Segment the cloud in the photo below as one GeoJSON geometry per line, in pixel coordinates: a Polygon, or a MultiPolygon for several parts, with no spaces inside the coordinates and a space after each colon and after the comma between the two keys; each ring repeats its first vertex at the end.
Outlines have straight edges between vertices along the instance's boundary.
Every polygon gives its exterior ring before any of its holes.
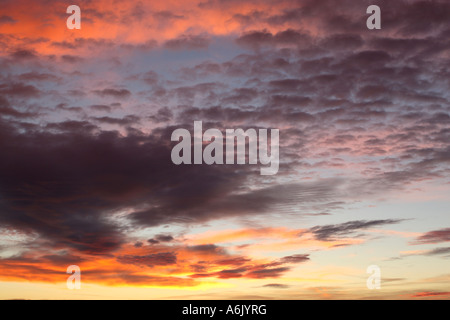
{"type": "Polygon", "coordinates": [[[62,55],[61,58],[62,61],[68,63],[72,64],[82,62],[83,60],[83,58],[78,56],[72,55],[62,55]]]}
{"type": "MultiPolygon", "coordinates": [[[[122,136],[113,131],[104,131],[87,121],[69,121],[47,124],[44,131],[36,131],[22,134],[9,124],[0,121],[0,146],[6,156],[0,162],[4,177],[0,185],[2,217],[2,224],[23,230],[36,232],[53,246],[100,254],[116,249],[123,243],[125,236],[115,221],[109,218],[112,214],[124,209],[130,210],[129,222],[138,227],[160,225],[177,221],[186,224],[245,214],[256,215],[270,212],[270,208],[286,204],[296,194],[300,200],[310,201],[315,195],[321,197],[333,191],[332,185],[278,186],[239,194],[235,194],[235,183],[246,179],[252,170],[236,172],[237,166],[192,166],[182,167],[173,165],[170,159],[171,146],[167,144],[168,139],[165,132],[162,138],[157,131],[147,136],[139,133],[122,136]]],[[[192,247],[191,250],[214,249],[214,247],[192,247]]],[[[166,240],[170,238],[156,237],[157,241],[166,240]]]]}
{"type": "Polygon", "coordinates": [[[110,124],[114,124],[123,126],[127,126],[139,123],[140,119],[140,118],[134,115],[128,115],[121,118],[115,118],[106,116],[102,117],[96,117],[92,118],[94,121],[102,123],[110,124]]]}
{"type": "Polygon", "coordinates": [[[107,105],[93,105],[89,106],[89,108],[95,111],[111,112],[112,111],[112,107],[107,105]]]}
{"type": "Polygon", "coordinates": [[[173,236],[169,235],[158,235],[154,238],[157,240],[161,242],[170,242],[174,240],[173,236]]]}
{"type": "Polygon", "coordinates": [[[182,15],[179,15],[172,12],[168,10],[162,10],[164,11],[160,11],[153,13],[153,17],[159,21],[159,23],[161,23],[165,24],[174,20],[182,20],[186,18],[182,15]]]}
{"type": "Polygon", "coordinates": [[[129,90],[125,89],[121,89],[105,88],[107,89],[99,90],[95,90],[94,93],[102,97],[110,97],[122,99],[127,98],[131,95],[131,92],[129,90]]]}
{"type": "MultiPolygon", "coordinates": [[[[199,170],[191,166],[193,171],[191,177],[189,173],[189,180],[197,189],[190,189],[188,185],[181,185],[170,189],[170,193],[165,192],[158,197],[159,206],[134,212],[129,217],[137,224],[141,225],[154,226],[166,223],[183,222],[198,222],[227,217],[258,215],[268,213],[272,210],[283,210],[291,204],[298,203],[320,203],[333,196],[338,182],[330,181],[311,184],[298,184],[274,186],[238,194],[234,192],[234,183],[245,180],[246,174],[250,175],[251,171],[239,174],[233,173],[235,166],[207,166],[199,170]],[[207,178],[214,175],[215,179],[207,178]]],[[[183,177],[187,177],[185,170],[183,177]]]]}
{"type": "MultiPolygon", "coordinates": [[[[0,128],[0,224],[34,238],[5,248],[24,253],[0,262],[2,278],[28,280],[35,271],[43,281],[65,281],[63,264],[77,259],[87,266],[86,279],[105,284],[191,286],[212,279],[251,278],[279,278],[310,260],[309,254],[293,254],[275,259],[254,259],[253,250],[273,256],[273,252],[289,252],[339,248],[364,242],[363,231],[403,221],[398,219],[362,220],[318,225],[319,216],[336,219],[355,202],[426,196],[435,188],[446,189],[449,158],[448,55],[448,3],[444,1],[379,1],[383,11],[383,29],[372,33],[365,28],[367,2],[323,0],[317,7],[317,1],[283,2],[250,1],[243,7],[240,1],[210,1],[197,5],[187,2],[162,3],[156,10],[151,3],[130,1],[121,5],[120,10],[103,10],[101,2],[88,2],[83,9],[83,28],[76,38],[68,39],[53,28],[61,17],[43,7],[22,11],[24,0],[10,1],[0,21],[3,27],[0,36],[0,128]],[[262,180],[254,166],[174,166],[170,160],[170,133],[176,128],[192,128],[192,121],[202,119],[209,128],[281,128],[281,163],[279,176],[262,180]],[[202,223],[228,220],[238,225],[236,230],[217,230],[212,234],[172,238],[172,226],[192,229],[202,223]],[[275,219],[282,225],[299,223],[303,218],[312,219],[310,229],[266,227],[275,219]],[[156,48],[171,50],[199,50],[185,55],[160,55],[156,48]],[[144,232],[147,236],[138,240],[132,232],[144,232]],[[46,38],[36,35],[35,30],[41,30],[46,38]],[[258,221],[259,226],[241,227],[258,221]],[[167,234],[157,234],[166,226],[167,234]]],[[[446,243],[446,228],[422,233],[413,244],[446,243]]],[[[420,255],[448,257],[446,247],[420,251],[420,255]]]]}
{"type": "Polygon", "coordinates": [[[169,40],[165,42],[164,47],[171,50],[195,50],[204,49],[208,47],[211,41],[208,37],[201,35],[196,35],[184,34],[177,38],[169,40]]]}
{"type": "Polygon", "coordinates": [[[309,259],[309,254],[298,254],[300,255],[287,256],[277,260],[273,260],[266,263],[256,263],[250,259],[242,257],[238,257],[216,261],[213,265],[226,266],[230,267],[216,272],[208,273],[206,266],[201,269],[202,273],[196,273],[191,276],[194,278],[200,278],[217,277],[222,279],[241,278],[261,279],[270,278],[278,278],[283,276],[287,272],[291,270],[293,266],[284,266],[288,265],[307,262],[309,259]]]}
{"type": "Polygon", "coordinates": [[[213,279],[251,278],[256,279],[279,278],[292,269],[293,264],[309,261],[308,255],[294,255],[275,260],[271,259],[261,259],[255,260],[249,257],[227,253],[226,248],[211,244],[205,245],[191,246],[184,244],[160,244],[156,246],[145,246],[140,242],[129,245],[125,244],[116,250],[104,255],[93,255],[89,252],[82,252],[78,255],[71,254],[66,251],[54,251],[41,239],[34,249],[20,255],[8,258],[0,258],[0,264],[1,278],[20,280],[35,278],[45,282],[60,280],[61,270],[72,264],[79,265],[82,270],[85,281],[100,283],[110,285],[131,284],[141,286],[155,285],[160,286],[177,286],[182,287],[200,285],[204,278],[212,278],[204,281],[208,282],[213,279]],[[180,274],[193,280],[176,282],[180,274]],[[155,274],[158,281],[154,283],[149,283],[152,276],[148,274],[155,274]],[[20,271],[13,274],[12,269],[20,271]]]}
{"type": "Polygon", "coordinates": [[[18,21],[16,20],[15,19],[11,17],[6,15],[2,15],[1,17],[0,15],[0,25],[5,24],[14,24],[18,21]]]}
{"type": "Polygon", "coordinates": [[[281,284],[274,283],[270,284],[267,284],[262,287],[268,288],[283,289],[291,288],[290,287],[290,286],[285,284],[281,284]]]}
{"type": "Polygon", "coordinates": [[[142,256],[130,255],[118,256],[117,261],[124,264],[141,265],[150,267],[157,266],[163,266],[176,264],[177,258],[175,254],[171,252],[165,252],[163,253],[159,253],[142,256]]]}
{"type": "Polygon", "coordinates": [[[226,253],[223,248],[220,247],[213,244],[206,244],[202,245],[199,245],[188,247],[187,250],[192,252],[209,253],[213,253],[224,254],[226,253]]]}
{"type": "Polygon", "coordinates": [[[450,228],[445,228],[443,229],[435,230],[427,232],[415,239],[415,244],[427,244],[445,242],[450,241],[450,228]]]}
{"type": "Polygon", "coordinates": [[[308,261],[310,259],[308,254],[298,254],[296,255],[288,256],[284,257],[279,261],[282,263],[300,263],[308,261]]]}
{"type": "Polygon", "coordinates": [[[86,260],[82,257],[73,255],[66,253],[63,254],[52,254],[43,256],[42,259],[56,265],[60,265],[67,266],[83,262],[86,260]]]}
{"type": "Polygon", "coordinates": [[[2,94],[6,96],[19,97],[23,97],[27,98],[36,97],[40,95],[41,91],[34,86],[23,83],[2,83],[4,84],[0,84],[0,94],[2,94]]]}
{"type": "MultiPolygon", "coordinates": [[[[97,131],[99,128],[91,123],[87,121],[77,121],[70,120],[66,121],[57,123],[50,123],[46,124],[46,128],[52,130],[56,130],[59,132],[70,132],[72,133],[77,132],[81,133],[97,131]]],[[[76,111],[78,110],[77,108],[76,111]]]]}
{"type": "Polygon", "coordinates": [[[8,116],[18,118],[29,118],[36,117],[38,113],[30,112],[25,112],[19,111],[14,108],[11,107],[11,105],[8,100],[0,96],[0,115],[3,116],[8,116]]]}
{"type": "Polygon", "coordinates": [[[274,34],[266,30],[260,31],[251,31],[244,34],[235,40],[236,42],[241,45],[250,47],[256,49],[258,49],[263,46],[285,45],[304,46],[310,45],[312,40],[310,36],[306,34],[296,30],[291,29],[287,29],[274,34]]]}
{"type": "Polygon", "coordinates": [[[176,239],[172,236],[170,235],[166,235],[160,234],[162,235],[158,235],[151,239],[147,239],[148,243],[153,244],[157,244],[163,242],[171,242],[175,240],[176,239]]]}
{"type": "Polygon", "coordinates": [[[22,49],[18,49],[10,54],[10,55],[14,60],[19,61],[23,60],[34,59],[38,57],[37,53],[33,50],[22,49]]]}
{"type": "Polygon", "coordinates": [[[443,247],[441,248],[436,248],[425,252],[424,255],[428,255],[432,256],[437,255],[450,254],[450,247],[443,247]]]}
{"type": "Polygon", "coordinates": [[[351,221],[339,224],[333,225],[316,226],[309,229],[310,232],[312,232],[317,240],[328,241],[332,241],[335,239],[340,237],[353,235],[356,231],[365,230],[374,227],[385,225],[395,224],[400,222],[403,220],[389,219],[383,220],[375,220],[369,221],[363,220],[351,221]]]}
{"type": "Polygon", "coordinates": [[[290,268],[284,267],[280,267],[278,268],[270,268],[266,269],[264,268],[258,269],[251,271],[247,274],[247,277],[252,278],[258,279],[271,278],[277,278],[279,277],[286,272],[290,270],[290,268]]]}
{"type": "Polygon", "coordinates": [[[412,295],[412,297],[416,298],[433,297],[446,296],[450,296],[450,292],[442,292],[430,291],[426,291],[424,292],[418,292],[412,295]]]}
{"type": "Polygon", "coordinates": [[[327,37],[321,40],[320,46],[328,50],[347,50],[351,49],[355,50],[363,46],[364,42],[363,38],[357,34],[349,34],[343,33],[345,34],[334,34],[327,37]]]}
{"type": "Polygon", "coordinates": [[[37,82],[41,81],[45,81],[56,82],[60,80],[61,79],[57,76],[49,73],[27,72],[27,73],[20,74],[18,78],[23,81],[37,81],[37,82]]]}

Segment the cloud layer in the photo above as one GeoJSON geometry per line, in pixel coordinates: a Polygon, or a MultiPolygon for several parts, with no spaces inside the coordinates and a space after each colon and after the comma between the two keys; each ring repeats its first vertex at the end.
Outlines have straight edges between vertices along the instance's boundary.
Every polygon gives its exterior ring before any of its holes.
{"type": "MultiPolygon", "coordinates": [[[[372,235],[386,228],[404,228],[415,232],[404,248],[449,242],[449,230],[445,219],[435,228],[433,223],[416,225],[413,218],[392,206],[383,216],[343,216],[359,203],[404,200],[414,203],[412,191],[435,203],[449,199],[435,194],[448,194],[450,151],[449,59],[450,5],[445,1],[339,1],[264,1],[177,1],[166,3],[131,1],[113,6],[107,1],[82,1],[82,30],[72,31],[65,29],[65,1],[36,2],[7,0],[2,2],[0,23],[0,280],[31,280],[36,273],[43,282],[64,281],[64,268],[70,264],[82,264],[86,280],[109,285],[145,285],[189,287],[229,279],[258,279],[268,282],[259,286],[268,289],[291,288],[281,280],[331,251],[378,241],[372,235]],[[280,130],[280,171],[275,177],[261,178],[258,166],[208,165],[176,166],[171,161],[171,133],[178,128],[192,129],[193,121],[203,121],[204,128],[276,128],[280,130]],[[366,29],[366,7],[372,3],[382,7],[382,30],[372,31],[366,29]],[[203,233],[204,226],[223,224],[214,234],[203,233]]],[[[418,247],[422,259],[447,259],[448,248],[418,247]]],[[[445,291],[423,289],[408,297],[447,296],[445,291]]]]}

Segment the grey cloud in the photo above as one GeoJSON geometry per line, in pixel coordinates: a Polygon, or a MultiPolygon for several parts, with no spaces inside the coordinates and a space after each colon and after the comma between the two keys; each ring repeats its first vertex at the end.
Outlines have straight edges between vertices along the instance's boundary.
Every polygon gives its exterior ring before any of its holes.
{"type": "Polygon", "coordinates": [[[116,259],[121,263],[126,264],[141,265],[149,267],[158,266],[173,265],[177,263],[177,257],[175,253],[169,252],[164,252],[162,253],[156,253],[143,256],[130,255],[126,255],[120,256],[116,259]]]}
{"type": "Polygon", "coordinates": [[[376,220],[368,221],[364,220],[350,221],[345,223],[333,225],[317,226],[310,228],[309,231],[312,232],[317,240],[328,241],[332,241],[337,238],[349,236],[353,236],[355,232],[368,229],[373,227],[377,227],[385,225],[397,224],[403,220],[389,219],[384,220],[376,220]]]}
{"type": "Polygon", "coordinates": [[[184,34],[179,37],[165,42],[164,47],[168,49],[175,50],[195,50],[204,49],[208,47],[211,41],[208,37],[202,35],[198,35],[184,34]]]}
{"type": "Polygon", "coordinates": [[[102,97],[107,97],[109,96],[114,98],[123,99],[127,98],[132,95],[130,91],[126,89],[122,89],[106,88],[107,89],[99,90],[95,90],[94,93],[102,97]]]}

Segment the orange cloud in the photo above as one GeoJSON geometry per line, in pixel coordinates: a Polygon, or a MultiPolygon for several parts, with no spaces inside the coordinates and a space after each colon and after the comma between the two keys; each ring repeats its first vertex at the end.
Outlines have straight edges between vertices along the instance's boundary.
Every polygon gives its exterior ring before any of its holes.
{"type": "Polygon", "coordinates": [[[249,242],[244,245],[236,245],[233,249],[242,250],[249,252],[261,251],[268,252],[277,252],[293,250],[301,248],[309,249],[314,248],[330,249],[350,245],[355,245],[364,242],[362,239],[344,238],[338,240],[330,241],[317,240],[312,233],[305,229],[271,228],[265,228],[251,229],[247,229],[214,231],[210,231],[200,234],[188,236],[186,240],[187,244],[208,243],[220,243],[249,242]]]}
{"type": "Polygon", "coordinates": [[[229,253],[226,248],[211,244],[195,245],[150,245],[139,247],[131,245],[126,245],[112,254],[104,255],[92,255],[84,254],[74,255],[63,252],[57,252],[50,254],[46,252],[32,251],[15,257],[0,259],[0,280],[7,281],[25,281],[54,283],[63,282],[67,279],[66,268],[70,265],[77,265],[81,268],[83,282],[116,286],[124,285],[162,287],[184,287],[199,286],[220,279],[224,279],[244,277],[249,278],[278,278],[291,269],[292,265],[309,261],[308,255],[294,255],[275,260],[271,259],[260,259],[229,253]],[[207,281],[197,280],[201,278],[211,278],[207,281]]]}
{"type": "Polygon", "coordinates": [[[287,25],[281,27],[269,24],[260,19],[256,21],[248,21],[244,18],[255,12],[270,12],[274,15],[283,12],[290,4],[279,2],[275,7],[273,3],[262,1],[244,3],[240,2],[232,2],[225,4],[211,2],[207,4],[199,0],[152,2],[132,1],[112,3],[106,0],[94,1],[79,1],[77,5],[81,8],[81,30],[67,30],[66,21],[69,16],[66,12],[67,3],[55,1],[45,7],[41,3],[22,0],[2,4],[2,12],[7,12],[11,20],[16,22],[2,25],[2,32],[7,40],[3,49],[0,54],[5,55],[18,48],[32,48],[40,54],[47,55],[61,54],[75,51],[78,55],[86,53],[90,50],[96,50],[109,41],[118,45],[151,45],[153,40],[163,45],[166,41],[188,34],[206,34],[212,36],[220,36],[235,35],[249,30],[264,29],[274,33],[291,26],[287,25]],[[79,40],[90,41],[89,50],[79,40]]]}
{"type": "Polygon", "coordinates": [[[418,292],[412,295],[413,298],[418,298],[435,297],[448,297],[450,296],[450,292],[439,292],[428,291],[424,292],[418,292]]]}

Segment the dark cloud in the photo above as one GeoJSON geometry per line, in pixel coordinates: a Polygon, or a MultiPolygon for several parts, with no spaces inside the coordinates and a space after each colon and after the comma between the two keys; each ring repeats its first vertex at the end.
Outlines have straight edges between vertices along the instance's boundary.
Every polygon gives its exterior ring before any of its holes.
{"type": "Polygon", "coordinates": [[[3,16],[0,16],[0,25],[5,24],[14,24],[18,21],[16,20],[10,16],[5,15],[1,15],[3,16]]]}
{"type": "Polygon", "coordinates": [[[165,252],[161,253],[157,253],[143,256],[129,255],[118,256],[117,261],[123,264],[143,265],[149,267],[158,266],[173,265],[177,263],[177,258],[175,253],[169,252],[165,252]]]}
{"type": "MultiPolygon", "coordinates": [[[[101,253],[114,250],[124,242],[125,235],[119,226],[108,217],[123,209],[131,210],[129,217],[136,227],[154,226],[169,223],[183,223],[200,222],[223,217],[247,214],[263,214],[278,206],[284,206],[297,196],[299,201],[309,201],[316,196],[323,197],[334,191],[331,185],[277,186],[240,194],[234,193],[237,181],[244,182],[247,177],[253,174],[251,169],[235,171],[238,166],[174,166],[170,159],[171,146],[168,142],[172,129],[157,131],[148,136],[139,133],[122,136],[113,131],[103,131],[89,121],[71,121],[49,123],[39,130],[21,133],[9,124],[0,121],[0,146],[5,156],[0,161],[0,173],[3,177],[0,186],[2,214],[0,218],[1,224],[29,232],[36,232],[43,239],[51,240],[47,244],[56,248],[72,248],[89,253],[101,253]]],[[[222,250],[212,245],[190,247],[193,252],[222,250]]],[[[156,241],[170,240],[168,235],[157,237],[156,241]]]]}
{"type": "Polygon", "coordinates": [[[219,278],[224,279],[236,278],[239,278],[243,276],[243,273],[247,271],[247,269],[243,268],[240,268],[236,269],[230,269],[222,270],[214,274],[219,278]]]}
{"type": "Polygon", "coordinates": [[[7,96],[26,98],[36,97],[40,95],[40,90],[34,86],[23,83],[2,83],[4,84],[0,84],[0,94],[7,96]]]}
{"type": "Polygon", "coordinates": [[[158,235],[154,238],[157,240],[161,242],[170,242],[174,240],[173,236],[169,235],[158,235]]]}
{"type": "Polygon", "coordinates": [[[281,289],[285,289],[290,288],[290,286],[285,284],[281,284],[273,283],[271,284],[267,284],[262,287],[270,288],[281,289]]]}
{"type": "Polygon", "coordinates": [[[320,41],[320,46],[324,47],[327,50],[349,50],[353,49],[354,50],[360,48],[364,44],[364,40],[360,35],[356,34],[334,34],[320,41]]]}
{"type": "Polygon", "coordinates": [[[278,268],[274,268],[262,269],[264,268],[254,270],[247,273],[246,276],[250,278],[260,279],[269,278],[275,278],[279,277],[286,272],[290,270],[290,268],[284,267],[280,267],[278,268]]]}
{"type": "Polygon", "coordinates": [[[122,99],[127,98],[131,95],[131,92],[129,90],[125,89],[121,89],[105,88],[107,89],[99,90],[95,90],[94,93],[102,97],[110,97],[122,99]]]}
{"type": "Polygon", "coordinates": [[[445,18],[450,10],[448,2],[442,1],[409,1],[411,2],[399,1],[395,2],[384,0],[380,0],[375,3],[368,1],[361,1],[357,3],[351,0],[341,1],[337,7],[333,0],[322,1],[320,6],[313,0],[299,2],[295,5],[280,12],[264,18],[271,25],[278,26],[287,24],[303,26],[307,28],[308,24],[312,23],[321,30],[329,32],[354,32],[354,30],[364,30],[360,32],[364,34],[365,23],[368,16],[365,13],[368,6],[374,4],[378,5],[382,10],[382,30],[395,30],[402,35],[422,35],[443,30],[447,27],[445,18]]]}
{"type": "Polygon", "coordinates": [[[100,129],[96,126],[87,121],[81,121],[69,120],[67,121],[55,123],[48,123],[46,126],[47,129],[56,130],[59,132],[68,132],[73,133],[77,132],[82,134],[83,133],[97,131],[95,130],[100,129]]]}
{"type": "Polygon", "coordinates": [[[0,115],[4,116],[8,116],[18,118],[32,118],[37,116],[37,114],[32,112],[24,112],[18,111],[13,108],[2,106],[0,106],[0,115]]]}
{"type": "Polygon", "coordinates": [[[89,108],[95,111],[111,112],[112,111],[112,107],[111,106],[103,105],[92,105],[90,106],[89,107],[89,108]]]}
{"type": "Polygon", "coordinates": [[[187,247],[187,250],[192,252],[205,253],[211,253],[224,254],[226,253],[224,249],[221,247],[217,246],[213,244],[203,244],[205,245],[201,245],[191,246],[187,247]]]}
{"type": "MultiPolygon", "coordinates": [[[[400,3],[394,5],[391,11],[386,10],[384,26],[391,28],[395,26],[404,35],[416,35],[425,34],[438,31],[448,27],[448,22],[446,18],[450,12],[450,4],[445,1],[415,1],[407,5],[400,3]]],[[[387,1],[382,1],[388,5],[387,1]]]]}
{"type": "Polygon", "coordinates": [[[251,24],[263,18],[264,18],[265,14],[264,12],[256,10],[255,10],[250,13],[246,14],[239,13],[235,14],[232,16],[232,20],[236,21],[242,25],[246,26],[251,24]]]}
{"type": "MultiPolygon", "coordinates": [[[[83,9],[83,15],[85,20],[91,22],[91,23],[97,20],[108,21],[106,22],[113,23],[117,23],[119,22],[119,18],[115,10],[109,10],[105,8],[102,8],[102,10],[98,10],[94,7],[91,7],[83,9]]],[[[134,7],[130,10],[133,12],[134,7]]]]}
{"type": "Polygon", "coordinates": [[[157,123],[164,123],[170,121],[173,117],[173,113],[169,108],[165,107],[158,109],[158,110],[155,115],[150,116],[149,119],[157,123]]]}
{"type": "Polygon", "coordinates": [[[0,98],[0,107],[4,108],[5,107],[9,107],[10,105],[9,101],[3,97],[1,95],[0,98]]]}
{"type": "Polygon", "coordinates": [[[127,115],[122,118],[118,118],[108,117],[107,116],[103,117],[97,117],[91,118],[97,122],[108,124],[113,124],[117,125],[126,126],[139,123],[140,119],[139,117],[132,115],[127,115]]]}
{"type": "Polygon", "coordinates": [[[236,39],[236,43],[256,49],[262,47],[260,46],[286,45],[305,46],[312,43],[311,37],[308,35],[292,29],[289,29],[273,34],[265,30],[263,31],[252,31],[245,34],[236,39]]]}
{"type": "Polygon", "coordinates": [[[308,204],[320,203],[326,199],[334,196],[336,182],[329,181],[315,184],[293,185],[280,185],[261,189],[241,194],[234,194],[233,182],[243,181],[244,176],[232,176],[231,168],[225,166],[220,168],[214,179],[208,177],[214,172],[216,167],[210,167],[213,171],[207,172],[207,167],[190,176],[188,180],[198,188],[194,190],[185,184],[170,188],[171,193],[164,193],[159,196],[159,206],[149,209],[132,213],[130,217],[136,224],[153,226],[165,223],[171,223],[196,222],[226,217],[264,214],[273,211],[283,212],[288,209],[291,204],[308,204]],[[216,194],[221,196],[216,198],[216,194]]]}
{"type": "Polygon", "coordinates": [[[70,107],[63,103],[59,103],[55,108],[58,112],[60,110],[65,111],[77,113],[81,113],[83,112],[83,108],[79,107],[70,107]]]}
{"type": "Polygon", "coordinates": [[[298,255],[293,255],[284,257],[281,259],[280,260],[281,263],[300,263],[308,261],[310,259],[308,254],[296,254],[298,255]]]}
{"type": "Polygon", "coordinates": [[[208,47],[211,41],[208,37],[201,35],[194,35],[186,34],[179,37],[165,42],[164,47],[168,49],[175,50],[195,50],[204,49],[208,47]]]}
{"type": "Polygon", "coordinates": [[[167,242],[171,242],[175,240],[175,239],[173,236],[169,235],[158,235],[151,239],[146,240],[151,244],[155,244],[167,242]]]}
{"type": "Polygon", "coordinates": [[[75,64],[73,63],[78,63],[83,61],[83,58],[78,56],[72,55],[62,55],[61,58],[62,61],[68,63],[75,64]]]}
{"type": "Polygon", "coordinates": [[[0,218],[3,225],[10,225],[23,230],[33,230],[46,239],[52,239],[54,246],[68,246],[79,250],[98,253],[114,249],[122,242],[119,228],[105,219],[104,213],[117,209],[127,202],[131,206],[140,196],[131,201],[129,197],[139,185],[127,168],[130,163],[122,155],[137,152],[132,158],[141,163],[139,171],[148,166],[137,144],[139,139],[129,145],[130,149],[125,154],[121,148],[128,144],[113,134],[104,133],[96,137],[86,135],[85,123],[68,122],[63,124],[53,124],[51,128],[64,129],[65,133],[38,133],[34,136],[17,134],[12,131],[1,130],[2,146],[8,155],[2,163],[6,176],[0,186],[2,197],[1,205],[3,213],[0,218]],[[8,136],[12,138],[13,143],[8,142],[8,136]],[[117,172],[118,167],[124,168],[117,172]],[[32,157],[32,163],[27,162],[32,157]],[[111,163],[112,158],[116,164],[111,163]],[[127,197],[131,202],[126,201],[127,197]]]}
{"type": "Polygon", "coordinates": [[[195,79],[205,77],[209,75],[219,74],[222,70],[222,68],[221,64],[213,62],[207,61],[205,61],[193,67],[185,67],[181,70],[182,72],[183,78],[188,79],[195,79]]]}
{"type": "MultiPolygon", "coordinates": [[[[254,264],[250,259],[243,257],[237,257],[215,261],[214,265],[230,267],[214,273],[197,273],[190,276],[193,278],[218,277],[218,278],[225,279],[239,278],[243,277],[257,279],[272,278],[276,278],[280,277],[292,268],[284,265],[302,263],[309,260],[309,255],[305,254],[299,254],[285,257],[265,264],[254,264]]],[[[217,252],[217,247],[214,245],[208,245],[208,250],[204,245],[199,252],[218,253],[222,254],[221,251],[217,252]]],[[[200,268],[200,272],[206,271],[206,268],[200,268]]],[[[194,268],[195,272],[198,268],[194,268]]]]}
{"type": "Polygon", "coordinates": [[[178,15],[170,11],[164,10],[166,11],[160,11],[153,13],[153,17],[158,20],[160,20],[164,22],[167,22],[173,20],[181,20],[186,18],[182,15],[178,15]]]}
{"type": "Polygon", "coordinates": [[[60,80],[58,76],[48,73],[29,72],[27,73],[20,74],[18,78],[23,81],[38,81],[36,82],[43,81],[47,81],[56,82],[60,80]]]}
{"type": "Polygon", "coordinates": [[[10,56],[15,60],[19,61],[23,60],[34,59],[38,57],[36,51],[32,50],[24,49],[20,49],[11,53],[10,56]]]}
{"type": "Polygon", "coordinates": [[[49,262],[53,264],[62,266],[66,268],[67,266],[72,265],[78,265],[83,262],[86,261],[85,258],[79,256],[73,255],[66,253],[62,253],[64,254],[54,254],[46,255],[42,256],[42,259],[47,262],[49,262]]]}
{"type": "Polygon", "coordinates": [[[29,118],[36,117],[38,113],[25,111],[26,112],[19,111],[12,107],[8,100],[0,96],[0,116],[8,116],[18,118],[29,118]]]}
{"type": "MultiPolygon", "coordinates": [[[[433,256],[436,255],[443,255],[450,254],[450,247],[444,247],[440,248],[436,248],[428,251],[424,254],[427,255],[433,256]]],[[[450,258],[450,255],[449,256],[450,258]]]]}
{"type": "Polygon", "coordinates": [[[215,262],[216,264],[220,265],[239,266],[247,263],[251,261],[250,259],[243,257],[234,257],[236,258],[232,258],[220,260],[215,262]]]}
{"type": "Polygon", "coordinates": [[[383,220],[376,220],[368,221],[364,220],[352,221],[344,223],[334,225],[316,226],[309,229],[310,232],[312,232],[317,240],[328,241],[332,241],[340,237],[352,236],[355,232],[368,229],[374,227],[386,225],[395,224],[400,222],[403,220],[388,219],[383,220]]]}
{"type": "MultiPolygon", "coordinates": [[[[140,2],[140,1],[133,5],[133,6],[129,15],[132,19],[132,21],[141,21],[147,16],[148,16],[147,8],[142,4],[144,3],[140,2]]],[[[128,23],[128,17],[123,18],[123,22],[128,23]]]]}
{"type": "Polygon", "coordinates": [[[415,242],[419,244],[424,243],[424,244],[429,243],[437,243],[450,241],[450,228],[445,228],[443,229],[435,230],[427,232],[417,238],[416,238],[415,242]]]}

